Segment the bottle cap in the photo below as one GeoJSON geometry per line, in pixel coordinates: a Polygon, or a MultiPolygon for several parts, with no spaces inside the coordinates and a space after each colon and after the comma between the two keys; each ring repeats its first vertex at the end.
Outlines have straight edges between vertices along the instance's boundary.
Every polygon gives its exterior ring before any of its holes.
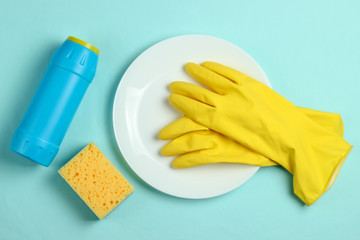
{"type": "Polygon", "coordinates": [[[82,40],[72,36],[70,36],[66,39],[68,40],[79,44],[91,50],[97,54],[98,56],[100,52],[99,49],[98,49],[92,45],[82,40]]]}

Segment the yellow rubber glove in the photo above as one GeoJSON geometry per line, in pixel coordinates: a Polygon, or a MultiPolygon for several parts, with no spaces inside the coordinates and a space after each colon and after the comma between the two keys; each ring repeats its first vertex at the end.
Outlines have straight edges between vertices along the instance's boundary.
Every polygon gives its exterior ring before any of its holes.
{"type": "Polygon", "coordinates": [[[216,63],[207,62],[200,66],[193,63],[188,63],[185,68],[188,73],[198,81],[211,90],[208,90],[193,84],[182,82],[174,82],[170,84],[170,89],[173,93],[169,97],[170,102],[186,116],[199,123],[230,138],[248,148],[276,162],[293,174],[294,193],[307,205],[311,205],[331,186],[352,146],[338,135],[319,125],[308,117],[289,101],[265,85],[235,70],[216,63]]]}
{"type": "MultiPolygon", "coordinates": [[[[258,153],[251,150],[223,135],[209,129],[195,122],[189,118],[184,116],[171,123],[162,129],[159,133],[159,138],[163,140],[174,139],[163,147],[161,151],[162,155],[167,156],[172,156],[181,155],[174,160],[172,164],[174,168],[186,168],[213,163],[237,163],[261,166],[261,167],[277,165],[277,163],[265,157],[258,153]]],[[[310,109],[297,107],[302,111],[310,118],[317,123],[342,137],[343,135],[343,123],[340,114],[331,113],[318,111],[310,109]]]]}

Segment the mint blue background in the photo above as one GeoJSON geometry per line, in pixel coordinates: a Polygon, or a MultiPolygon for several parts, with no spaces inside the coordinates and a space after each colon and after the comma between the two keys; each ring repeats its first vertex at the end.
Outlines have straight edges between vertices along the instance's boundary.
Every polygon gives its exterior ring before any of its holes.
{"type": "Polygon", "coordinates": [[[350,1],[288,1],[284,0],[264,1],[211,0],[159,1],[117,1],[41,0],[35,1],[1,0],[0,6],[0,239],[223,239],[359,239],[360,193],[359,111],[360,73],[360,2],[356,0],[350,1]],[[190,33],[207,34],[228,40],[242,48],[257,60],[268,76],[275,90],[296,104],[301,106],[341,113],[345,124],[345,138],[355,146],[344,165],[333,187],[311,207],[305,207],[292,193],[292,176],[279,167],[262,168],[243,186],[223,196],[204,200],[189,200],[172,197],[159,192],[140,180],[125,163],[116,145],[112,128],[112,104],[115,91],[123,73],[136,56],[156,42],[170,37],[190,33]],[[44,73],[51,55],[68,35],[73,35],[90,42],[101,50],[97,74],[86,94],[62,144],[59,154],[49,168],[42,167],[11,152],[8,148],[13,133],[20,121],[44,73]],[[57,170],[90,141],[94,141],[135,187],[136,191],[110,215],[104,221],[98,221],[95,216],[57,174],[57,170]]]}

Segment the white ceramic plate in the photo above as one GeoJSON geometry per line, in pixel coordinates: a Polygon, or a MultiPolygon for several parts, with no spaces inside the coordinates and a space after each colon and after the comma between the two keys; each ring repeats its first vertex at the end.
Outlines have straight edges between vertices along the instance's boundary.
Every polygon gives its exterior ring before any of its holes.
{"type": "Polygon", "coordinates": [[[228,192],[238,187],[244,183],[258,170],[258,166],[253,166],[237,164],[214,164],[201,166],[188,169],[175,169],[170,166],[173,158],[161,156],[160,150],[167,142],[158,139],[157,134],[160,129],[181,116],[179,112],[168,103],[169,92],[168,87],[170,82],[177,80],[195,83],[184,71],[184,64],[188,62],[201,63],[205,61],[215,61],[239,70],[270,86],[265,74],[259,65],[246,53],[238,47],[226,41],[213,37],[202,35],[183,35],[162,41],[149,48],[134,60],[123,76],[118,87],[114,101],[113,112],[113,123],[115,135],[120,150],[128,164],[139,177],[153,187],[165,193],[178,197],[196,199],[214,197],[228,192]]]}

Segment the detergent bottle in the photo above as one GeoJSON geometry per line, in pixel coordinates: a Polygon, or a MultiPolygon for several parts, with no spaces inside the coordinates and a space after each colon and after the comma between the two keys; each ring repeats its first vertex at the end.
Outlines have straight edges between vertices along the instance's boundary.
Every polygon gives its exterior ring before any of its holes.
{"type": "Polygon", "coordinates": [[[53,55],[47,69],[29,106],[20,124],[14,133],[10,149],[19,154],[44,166],[49,166],[58,152],[61,143],[70,124],[87,89],[94,77],[98,60],[99,50],[90,44],[77,38],[70,36],[57,50],[53,55]]]}

